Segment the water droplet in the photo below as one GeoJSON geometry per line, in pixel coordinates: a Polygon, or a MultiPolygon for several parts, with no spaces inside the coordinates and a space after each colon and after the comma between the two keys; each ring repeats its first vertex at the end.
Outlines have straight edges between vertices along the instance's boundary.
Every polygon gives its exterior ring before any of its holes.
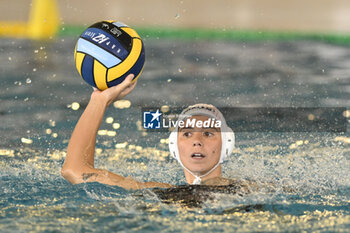
{"type": "Polygon", "coordinates": [[[177,19],[181,16],[177,13],[176,12],[175,19],[177,19]]]}
{"type": "Polygon", "coordinates": [[[56,123],[55,125],[55,121],[50,119],[49,122],[50,126],[55,127],[56,123]]]}
{"type": "Polygon", "coordinates": [[[112,124],[114,120],[113,117],[107,117],[106,119],[106,123],[111,124],[112,124]]]}
{"type": "Polygon", "coordinates": [[[114,101],[113,106],[116,108],[121,109],[130,108],[131,104],[132,103],[128,100],[119,100],[115,102],[114,101]]]}
{"type": "Polygon", "coordinates": [[[33,68],[33,72],[36,72],[38,70],[35,68],[33,68]]]}
{"type": "Polygon", "coordinates": [[[183,71],[179,68],[178,67],[178,72],[181,73],[183,71]]]}
{"type": "Polygon", "coordinates": [[[80,104],[76,102],[73,102],[71,105],[72,110],[78,110],[80,108],[80,104]]]}
{"type": "Polygon", "coordinates": [[[120,124],[118,123],[113,123],[113,128],[115,129],[119,129],[120,128],[120,124]]]}
{"type": "Polygon", "coordinates": [[[38,53],[40,51],[38,50],[34,50],[34,53],[38,53]]]}
{"type": "Polygon", "coordinates": [[[97,134],[101,136],[107,135],[108,130],[98,130],[97,134]]]}
{"type": "Polygon", "coordinates": [[[28,96],[27,98],[24,99],[25,102],[29,100],[28,96]]]}
{"type": "Polygon", "coordinates": [[[30,139],[25,138],[21,138],[21,142],[25,144],[32,144],[33,141],[30,139]]]}
{"type": "Polygon", "coordinates": [[[33,81],[29,78],[27,78],[26,81],[27,84],[29,84],[33,81]]]}
{"type": "Polygon", "coordinates": [[[12,57],[8,57],[8,60],[11,61],[12,61],[12,57]]]}
{"type": "Polygon", "coordinates": [[[114,137],[112,136],[116,136],[116,132],[114,131],[107,131],[107,136],[114,137]]]}
{"type": "Polygon", "coordinates": [[[170,109],[171,108],[167,105],[163,105],[162,107],[161,105],[161,111],[164,113],[168,112],[170,109]]]}
{"type": "Polygon", "coordinates": [[[169,84],[172,80],[173,79],[168,79],[167,81],[169,84]]]}
{"type": "Polygon", "coordinates": [[[315,115],[311,114],[308,115],[308,120],[313,121],[315,119],[315,115]]]}
{"type": "Polygon", "coordinates": [[[343,116],[347,118],[350,118],[350,110],[347,110],[343,112],[343,116]]]}

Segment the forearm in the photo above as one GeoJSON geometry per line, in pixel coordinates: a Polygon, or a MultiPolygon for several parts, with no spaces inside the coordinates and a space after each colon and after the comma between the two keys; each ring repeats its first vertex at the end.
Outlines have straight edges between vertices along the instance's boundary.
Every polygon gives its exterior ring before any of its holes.
{"type": "Polygon", "coordinates": [[[91,98],[84,112],[80,118],[73,132],[68,146],[66,159],[64,164],[63,169],[67,168],[82,172],[86,167],[94,168],[94,158],[96,139],[96,135],[102,121],[107,104],[103,99],[99,98],[91,98]]]}

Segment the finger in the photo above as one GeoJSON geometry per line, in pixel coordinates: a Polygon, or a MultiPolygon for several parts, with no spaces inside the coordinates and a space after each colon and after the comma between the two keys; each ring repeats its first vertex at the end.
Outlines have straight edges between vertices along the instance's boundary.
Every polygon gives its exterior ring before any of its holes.
{"type": "Polygon", "coordinates": [[[134,77],[134,75],[133,74],[129,74],[121,84],[121,85],[126,86],[124,87],[130,86],[131,83],[134,77]]]}
{"type": "Polygon", "coordinates": [[[136,80],[134,83],[130,83],[129,86],[128,86],[121,92],[131,92],[135,87],[137,83],[136,80]]]}
{"type": "Polygon", "coordinates": [[[122,91],[121,90],[120,96],[121,98],[126,95],[133,91],[134,87],[135,89],[136,83],[135,83],[130,86],[126,88],[122,91]]]}
{"type": "Polygon", "coordinates": [[[131,88],[132,89],[136,86],[137,82],[136,80],[133,84],[132,82],[124,89],[126,90],[131,88]]]}
{"type": "Polygon", "coordinates": [[[129,74],[126,78],[126,79],[130,79],[131,82],[134,77],[134,74],[129,74]]]}
{"type": "Polygon", "coordinates": [[[118,99],[121,99],[127,95],[132,92],[135,87],[137,83],[136,81],[128,87],[126,88],[122,91],[120,93],[118,97],[118,99]]]}
{"type": "Polygon", "coordinates": [[[131,74],[127,76],[120,84],[115,86],[109,89],[113,89],[114,91],[118,91],[117,90],[121,92],[129,86],[130,86],[132,80],[134,76],[135,75],[131,74]]]}

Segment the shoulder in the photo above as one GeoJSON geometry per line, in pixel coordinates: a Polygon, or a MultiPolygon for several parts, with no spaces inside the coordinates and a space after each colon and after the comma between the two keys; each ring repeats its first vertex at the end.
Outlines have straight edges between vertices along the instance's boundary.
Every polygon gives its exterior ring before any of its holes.
{"type": "Polygon", "coordinates": [[[201,181],[201,185],[218,186],[223,186],[237,184],[241,184],[242,182],[235,179],[232,179],[220,177],[215,177],[213,178],[201,181]]]}

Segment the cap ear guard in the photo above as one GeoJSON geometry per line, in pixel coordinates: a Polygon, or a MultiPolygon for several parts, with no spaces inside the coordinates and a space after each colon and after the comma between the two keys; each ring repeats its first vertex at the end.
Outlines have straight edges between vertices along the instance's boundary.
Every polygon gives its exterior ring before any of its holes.
{"type": "Polygon", "coordinates": [[[179,154],[177,144],[177,134],[178,134],[176,130],[176,129],[170,133],[169,137],[169,141],[168,146],[169,144],[169,150],[172,157],[176,159],[180,162],[181,162],[179,156],[179,154]]]}
{"type": "Polygon", "coordinates": [[[235,147],[235,135],[231,128],[225,126],[224,131],[226,131],[221,133],[222,141],[222,146],[221,150],[220,163],[223,163],[227,157],[228,156],[230,155],[235,147]]]}

